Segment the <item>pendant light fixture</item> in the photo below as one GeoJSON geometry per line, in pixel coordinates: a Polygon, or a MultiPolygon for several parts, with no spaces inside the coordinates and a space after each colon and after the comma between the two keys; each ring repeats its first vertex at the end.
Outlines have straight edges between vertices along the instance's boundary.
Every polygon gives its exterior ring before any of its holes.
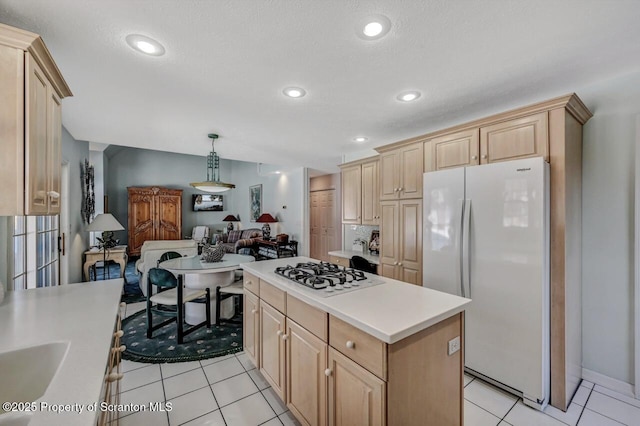
{"type": "Polygon", "coordinates": [[[215,151],[214,145],[215,141],[219,136],[216,134],[208,134],[208,138],[212,139],[212,149],[207,158],[207,181],[201,182],[190,183],[190,185],[197,189],[205,192],[218,193],[227,191],[235,187],[235,184],[225,183],[220,181],[219,168],[219,157],[215,151]]]}

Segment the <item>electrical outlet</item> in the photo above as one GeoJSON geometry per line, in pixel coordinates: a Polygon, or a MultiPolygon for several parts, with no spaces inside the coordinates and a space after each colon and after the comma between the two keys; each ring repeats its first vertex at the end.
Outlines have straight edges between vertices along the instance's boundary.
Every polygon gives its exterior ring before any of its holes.
{"type": "Polygon", "coordinates": [[[460,336],[458,336],[448,342],[448,355],[450,356],[459,351],[461,347],[460,336]]]}

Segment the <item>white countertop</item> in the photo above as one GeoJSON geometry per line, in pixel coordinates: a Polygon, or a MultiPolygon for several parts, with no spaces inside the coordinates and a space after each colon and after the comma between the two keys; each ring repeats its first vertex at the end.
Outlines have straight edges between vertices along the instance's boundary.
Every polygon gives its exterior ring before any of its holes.
{"type": "MultiPolygon", "coordinates": [[[[87,411],[86,407],[99,401],[123,284],[123,279],[109,280],[19,291],[6,292],[5,299],[0,305],[0,352],[52,342],[69,341],[70,347],[60,367],[44,395],[37,401],[49,404],[77,404],[85,409],[81,412],[75,411],[59,413],[42,411],[34,413],[29,425],[94,425],[97,420],[96,412],[87,411]]],[[[10,416],[14,413],[8,413],[1,416],[10,416]]]]}
{"type": "Polygon", "coordinates": [[[379,256],[361,252],[349,250],[342,250],[338,251],[331,251],[327,253],[331,256],[341,257],[349,259],[354,256],[360,256],[364,258],[371,263],[377,265],[379,264],[379,256]]]}
{"type": "Polygon", "coordinates": [[[453,315],[463,311],[471,300],[453,295],[383,277],[379,277],[384,283],[352,292],[325,298],[316,295],[299,284],[273,273],[277,266],[294,265],[298,262],[319,261],[305,257],[295,257],[250,263],[241,265],[243,269],[296,297],[345,321],[382,341],[392,344],[433,325],[453,315]]]}

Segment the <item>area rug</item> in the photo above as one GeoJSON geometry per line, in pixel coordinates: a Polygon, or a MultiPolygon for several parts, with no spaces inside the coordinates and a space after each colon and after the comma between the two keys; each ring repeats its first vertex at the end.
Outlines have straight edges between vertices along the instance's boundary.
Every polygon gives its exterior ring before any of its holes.
{"type": "MultiPolygon", "coordinates": [[[[135,269],[135,261],[129,261],[125,268],[125,281],[123,294],[120,300],[128,304],[131,303],[141,302],[146,300],[139,286],[139,279],[135,269]]],[[[113,263],[109,263],[107,269],[101,268],[96,268],[97,279],[100,280],[111,278],[116,278],[120,277],[120,268],[119,264],[113,263]]]]}
{"type": "Polygon", "coordinates": [[[151,340],[146,338],[146,311],[144,310],[123,320],[122,327],[124,334],[121,342],[127,347],[122,356],[125,359],[138,362],[153,363],[169,363],[201,360],[218,357],[237,352],[242,351],[242,327],[241,323],[242,317],[240,313],[232,319],[240,324],[223,323],[219,326],[212,325],[210,329],[204,327],[184,337],[184,344],[178,344],[176,339],[177,331],[175,323],[171,323],[155,331],[151,340]]]}

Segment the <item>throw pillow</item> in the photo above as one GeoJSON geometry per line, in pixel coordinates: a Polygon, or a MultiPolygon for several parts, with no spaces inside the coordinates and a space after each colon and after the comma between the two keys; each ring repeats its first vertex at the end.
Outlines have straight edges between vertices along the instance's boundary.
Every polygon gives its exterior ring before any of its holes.
{"type": "Polygon", "coordinates": [[[202,250],[202,255],[201,259],[207,263],[218,262],[222,261],[223,255],[224,257],[225,252],[222,246],[216,245],[218,246],[209,245],[211,244],[206,244],[202,250]]]}

